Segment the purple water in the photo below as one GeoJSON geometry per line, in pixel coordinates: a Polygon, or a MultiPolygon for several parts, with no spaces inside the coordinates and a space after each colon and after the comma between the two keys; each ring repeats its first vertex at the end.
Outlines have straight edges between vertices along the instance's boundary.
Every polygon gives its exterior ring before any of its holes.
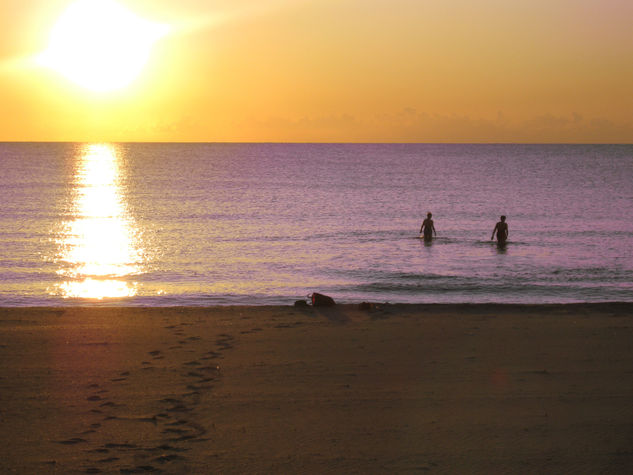
{"type": "Polygon", "coordinates": [[[92,304],[139,305],[289,304],[313,291],[325,292],[341,302],[524,302],[633,301],[633,145],[421,145],[249,144],[80,144],[0,143],[0,306],[92,304]],[[501,250],[489,240],[500,214],[507,214],[510,234],[508,246],[501,250]],[[428,210],[432,212],[439,237],[429,246],[419,239],[419,227],[428,210]]]}

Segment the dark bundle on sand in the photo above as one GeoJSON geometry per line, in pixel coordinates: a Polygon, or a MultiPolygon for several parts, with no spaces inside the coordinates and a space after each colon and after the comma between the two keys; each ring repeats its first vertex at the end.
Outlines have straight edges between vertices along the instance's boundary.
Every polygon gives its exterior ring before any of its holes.
{"type": "Polygon", "coordinates": [[[314,292],[316,293],[311,294],[311,302],[314,307],[327,307],[336,305],[335,301],[330,297],[326,295],[314,292]]]}
{"type": "MultiPolygon", "coordinates": [[[[307,296],[311,300],[311,305],[315,307],[328,307],[336,305],[334,299],[326,295],[315,292],[307,296]]],[[[307,307],[308,303],[304,300],[297,300],[294,304],[295,307],[307,307]]]]}

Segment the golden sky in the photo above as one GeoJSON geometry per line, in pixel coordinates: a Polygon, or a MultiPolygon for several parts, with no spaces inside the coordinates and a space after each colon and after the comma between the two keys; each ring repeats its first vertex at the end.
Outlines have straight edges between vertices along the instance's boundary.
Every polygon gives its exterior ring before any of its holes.
{"type": "MultiPolygon", "coordinates": [[[[119,90],[101,92],[83,88],[33,60],[49,46],[50,35],[59,17],[75,0],[0,0],[0,141],[108,141],[441,142],[633,142],[633,0],[120,0],[116,2],[146,21],[169,26],[169,32],[155,42],[148,61],[135,81],[119,90]]],[[[113,30],[112,42],[120,36],[113,30]]]]}

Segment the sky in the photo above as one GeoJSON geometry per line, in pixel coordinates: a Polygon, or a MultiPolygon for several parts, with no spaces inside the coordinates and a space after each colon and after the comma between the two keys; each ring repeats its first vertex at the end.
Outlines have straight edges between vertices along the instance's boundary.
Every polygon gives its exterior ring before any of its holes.
{"type": "MultiPolygon", "coordinates": [[[[61,16],[77,0],[0,0],[0,141],[84,141],[275,142],[448,142],[633,143],[633,2],[629,0],[178,0],[115,0],[138,18],[166,27],[152,45],[146,63],[138,63],[140,74],[131,82],[116,90],[96,91],[77,84],[37,59],[51,46],[52,33],[61,16]]],[[[108,30],[107,47],[123,37],[116,26],[108,30]]]]}

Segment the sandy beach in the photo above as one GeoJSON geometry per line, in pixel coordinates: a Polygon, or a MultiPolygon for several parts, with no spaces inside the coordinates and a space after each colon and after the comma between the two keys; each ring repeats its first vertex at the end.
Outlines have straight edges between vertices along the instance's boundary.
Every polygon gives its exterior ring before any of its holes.
{"type": "Polygon", "coordinates": [[[367,311],[345,304],[330,309],[283,307],[142,308],[0,308],[0,473],[629,473],[633,468],[633,304],[583,304],[530,306],[496,305],[380,305],[367,311]]]}

